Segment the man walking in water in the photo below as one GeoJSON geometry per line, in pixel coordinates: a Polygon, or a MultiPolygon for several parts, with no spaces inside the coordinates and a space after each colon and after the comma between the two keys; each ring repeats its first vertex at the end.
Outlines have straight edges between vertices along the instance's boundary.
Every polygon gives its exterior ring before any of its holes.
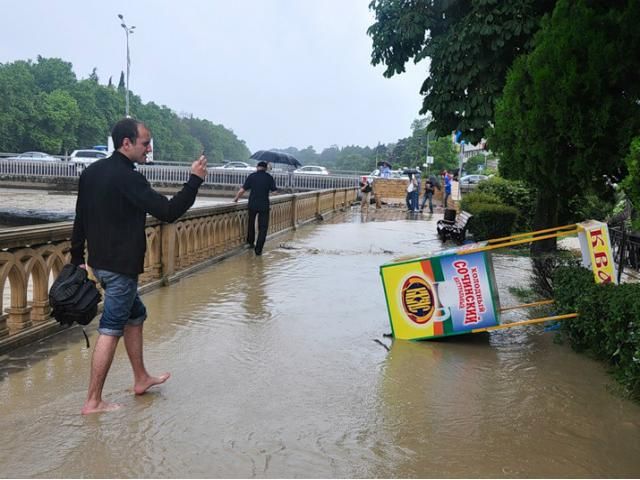
{"type": "Polygon", "coordinates": [[[104,307],[98,330],[99,335],[93,351],[88,395],[82,410],[82,415],[119,409],[121,405],[102,400],[102,392],[120,337],[124,336],[125,347],[134,373],[134,394],[143,395],[150,387],[163,383],[170,377],[169,372],[155,377],[147,372],[143,359],[143,324],[148,313],[137,292],[138,276],[143,270],[146,242],[145,225],[147,212],[165,222],[174,222],[193,205],[198,190],[206,175],[206,158],[202,156],[192,164],[190,177],[180,192],[170,199],[152,189],[145,177],[135,170],[134,163],[145,164],[147,154],[151,152],[151,134],[144,124],[131,118],[124,118],[113,127],[112,135],[115,151],[111,156],[91,164],[80,176],[75,218],[71,244],[71,263],[84,267],[87,263],[104,289],[104,307]],[[85,240],[87,244],[88,262],[84,260],[85,240]]]}
{"type": "Polygon", "coordinates": [[[236,202],[248,189],[250,192],[248,207],[249,216],[248,221],[247,243],[254,248],[256,216],[258,221],[258,234],[254,250],[257,256],[261,255],[266,238],[269,222],[269,212],[270,208],[269,193],[277,190],[274,179],[267,171],[268,164],[264,160],[257,163],[257,170],[248,176],[243,185],[237,193],[233,201],[236,202]]]}

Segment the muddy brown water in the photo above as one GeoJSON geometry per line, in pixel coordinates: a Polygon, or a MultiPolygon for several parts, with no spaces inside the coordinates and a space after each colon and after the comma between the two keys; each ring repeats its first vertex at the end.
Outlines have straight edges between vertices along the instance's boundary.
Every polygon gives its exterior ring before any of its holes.
{"type": "MultiPolygon", "coordinates": [[[[49,192],[45,190],[39,190],[4,188],[0,188],[0,214],[4,213],[7,214],[13,212],[27,216],[31,212],[37,212],[46,217],[47,213],[51,215],[51,221],[64,221],[66,216],[72,218],[75,210],[76,196],[75,192],[49,192]]],[[[209,206],[230,202],[231,198],[199,196],[196,200],[194,207],[209,206]]],[[[25,222],[17,223],[12,223],[7,219],[0,223],[0,229],[13,226],[29,224],[25,222]]],[[[34,224],[42,221],[37,220],[34,224]]]]}
{"type": "MultiPolygon", "coordinates": [[[[87,386],[90,358],[79,329],[72,330],[0,357],[0,475],[6,477],[640,477],[640,407],[616,394],[615,384],[601,365],[554,342],[555,332],[535,326],[428,342],[393,341],[382,336],[390,330],[378,267],[398,255],[426,252],[439,246],[434,238],[435,222],[405,220],[361,223],[358,215],[347,214],[344,222],[328,222],[269,240],[262,258],[247,252],[143,297],[150,313],[145,330],[146,361],[150,370],[173,372],[167,384],[140,398],[131,394],[131,371],[121,344],[105,387],[105,398],[126,404],[120,411],[86,417],[79,415],[87,386]],[[391,347],[388,352],[375,339],[391,347]]],[[[529,266],[527,258],[494,255],[503,305],[511,302],[508,286],[525,285],[529,266]]],[[[92,344],[97,336],[92,324],[92,344]]]]}

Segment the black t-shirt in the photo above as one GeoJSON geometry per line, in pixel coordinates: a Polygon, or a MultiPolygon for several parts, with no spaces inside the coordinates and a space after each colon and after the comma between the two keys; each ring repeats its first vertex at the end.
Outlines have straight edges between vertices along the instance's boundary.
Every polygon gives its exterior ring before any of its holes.
{"type": "Polygon", "coordinates": [[[246,191],[250,191],[248,206],[251,210],[264,211],[268,210],[270,205],[269,198],[269,192],[278,190],[272,176],[264,170],[258,170],[247,177],[242,187],[246,191]]]}
{"type": "Polygon", "coordinates": [[[431,180],[427,180],[425,183],[425,193],[435,193],[435,187],[431,180]]]}

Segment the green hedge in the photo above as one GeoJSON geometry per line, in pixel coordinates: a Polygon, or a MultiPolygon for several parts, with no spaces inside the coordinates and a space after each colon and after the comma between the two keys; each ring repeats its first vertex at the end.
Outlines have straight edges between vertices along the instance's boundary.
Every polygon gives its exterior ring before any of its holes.
{"type": "Polygon", "coordinates": [[[478,203],[504,204],[497,195],[491,193],[487,193],[479,191],[474,191],[463,195],[461,202],[461,209],[464,210],[469,211],[470,205],[478,203]]]}
{"type": "Polygon", "coordinates": [[[554,296],[559,314],[574,312],[579,314],[578,318],[563,322],[563,330],[575,350],[587,352],[612,366],[616,377],[628,390],[633,398],[640,399],[640,284],[595,284],[592,272],[581,267],[559,267],[553,275],[554,296]]]}
{"type": "Polygon", "coordinates": [[[502,204],[497,196],[489,193],[479,192],[472,192],[462,197],[461,209],[470,213],[474,216],[469,220],[468,229],[473,235],[475,240],[483,240],[511,235],[518,212],[515,208],[502,204]]]}
{"type": "Polygon", "coordinates": [[[535,206],[535,190],[521,181],[508,180],[500,177],[493,177],[484,182],[479,183],[475,193],[479,193],[490,194],[498,198],[500,203],[516,208],[518,212],[515,228],[516,231],[521,232],[532,230],[532,223],[535,206]]]}

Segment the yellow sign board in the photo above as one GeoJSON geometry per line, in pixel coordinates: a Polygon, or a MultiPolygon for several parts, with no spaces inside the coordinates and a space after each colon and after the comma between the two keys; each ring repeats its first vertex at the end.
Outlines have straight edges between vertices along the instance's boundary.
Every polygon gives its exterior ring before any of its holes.
{"type": "Polygon", "coordinates": [[[593,272],[596,283],[616,283],[617,279],[615,263],[613,257],[607,224],[597,221],[591,220],[578,224],[580,232],[578,232],[584,266],[591,269],[593,272]]]}

